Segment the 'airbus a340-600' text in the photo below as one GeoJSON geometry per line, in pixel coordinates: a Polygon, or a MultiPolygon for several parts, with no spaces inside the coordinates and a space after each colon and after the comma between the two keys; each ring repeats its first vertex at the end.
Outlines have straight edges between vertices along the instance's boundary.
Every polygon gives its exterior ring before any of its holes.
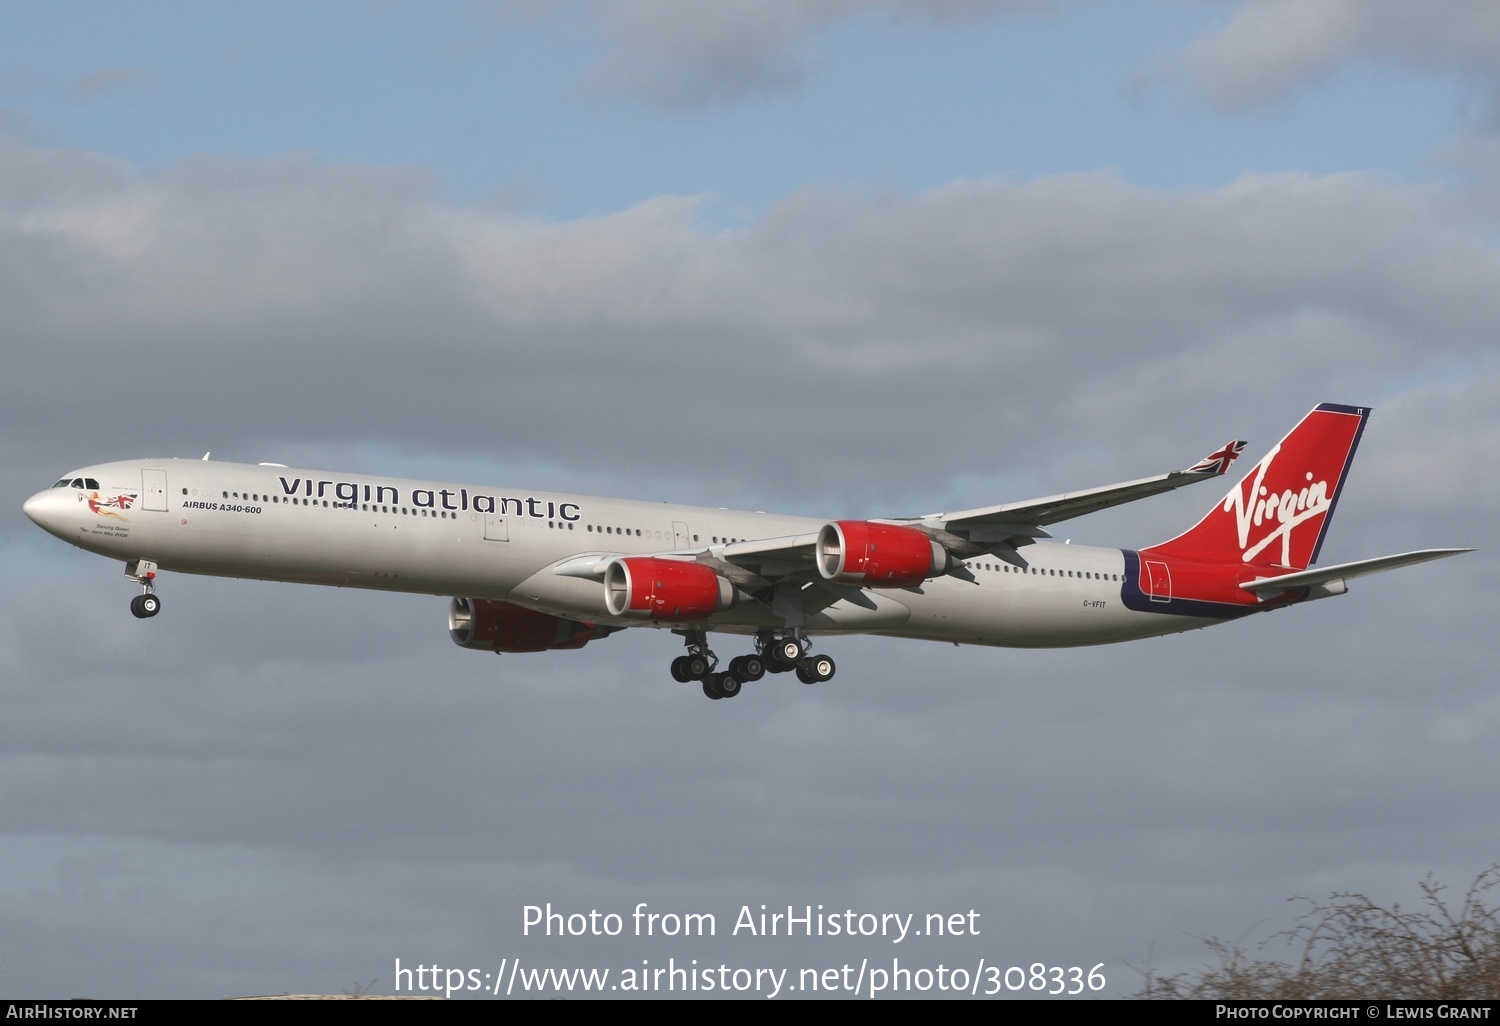
{"type": "Polygon", "coordinates": [[[1322,567],[1314,566],[1369,410],[1325,403],[1312,411],[1192,528],[1160,544],[1136,550],[1049,543],[1048,525],[1225,474],[1246,445],[1233,441],[1186,470],[1056,496],[912,518],[830,520],[322,472],[199,460],[153,459],[100,464],[73,471],[25,502],[25,513],[42,528],[73,545],[125,562],[125,575],[142,587],[130,606],[138,618],[159,613],[158,574],[167,571],[456,596],[450,603],[449,634],[462,647],[507,653],[575,648],[629,626],[669,627],[687,646],[670,666],[677,681],[698,681],[709,698],[729,698],[767,673],[793,672],[807,684],[832,678],[834,659],[813,651],[813,638],[863,633],[991,646],[1056,647],[1111,643],[1178,632],[1344,592],[1348,579],[1470,550],[1428,549],[1322,567]],[[751,648],[721,667],[708,642],[710,632],[746,636],[751,648]]]}

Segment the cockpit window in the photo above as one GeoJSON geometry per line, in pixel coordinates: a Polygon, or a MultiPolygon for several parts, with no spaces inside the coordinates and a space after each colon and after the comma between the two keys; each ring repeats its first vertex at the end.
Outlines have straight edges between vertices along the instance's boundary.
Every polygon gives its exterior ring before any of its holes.
{"type": "Polygon", "coordinates": [[[88,478],[75,478],[73,479],[61,479],[52,487],[57,488],[65,488],[69,487],[81,489],[99,490],[99,484],[96,479],[88,478]]]}
{"type": "Polygon", "coordinates": [[[55,488],[63,488],[70,487],[72,483],[71,479],[62,479],[53,486],[55,488]]]}
{"type": "Polygon", "coordinates": [[[99,490],[99,484],[96,479],[88,478],[84,480],[83,488],[93,490],[99,490]]]}

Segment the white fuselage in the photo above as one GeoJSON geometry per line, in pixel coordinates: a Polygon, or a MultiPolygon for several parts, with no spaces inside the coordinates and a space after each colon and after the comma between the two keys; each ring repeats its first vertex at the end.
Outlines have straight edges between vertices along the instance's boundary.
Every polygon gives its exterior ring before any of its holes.
{"type": "MultiPolygon", "coordinates": [[[[713,553],[729,543],[816,533],[825,521],[772,514],[219,462],[160,459],[102,464],[78,471],[27,501],[26,513],[49,532],[80,548],[128,562],[147,559],[167,571],[502,600],[562,616],[622,626],[677,626],[608,616],[599,581],[554,573],[556,565],[584,554],[713,553]],[[62,486],[79,478],[98,483],[97,489],[62,486]]],[[[1124,590],[1137,589],[1133,553],[1118,549],[1039,543],[1025,547],[1026,569],[984,555],[964,562],[973,580],[941,575],[913,589],[844,588],[847,597],[792,624],[777,603],[748,596],[701,622],[702,627],[741,633],[797,627],[810,634],[871,633],[985,645],[1044,647],[1108,643],[1201,627],[1217,620],[1126,608],[1124,590]]]]}

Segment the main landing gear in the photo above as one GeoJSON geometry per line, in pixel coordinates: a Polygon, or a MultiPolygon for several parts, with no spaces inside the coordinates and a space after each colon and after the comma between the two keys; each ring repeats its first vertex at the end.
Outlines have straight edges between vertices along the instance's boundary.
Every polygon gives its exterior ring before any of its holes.
{"type": "Polygon", "coordinates": [[[770,672],[795,672],[799,680],[808,685],[824,682],[832,678],[837,670],[833,659],[826,655],[808,655],[806,640],[794,634],[779,638],[765,637],[757,639],[757,643],[766,658],[770,672]]]}
{"type": "Polygon", "coordinates": [[[130,579],[136,581],[142,585],[144,593],[135,597],[130,604],[131,613],[136,617],[141,619],[153,617],[160,611],[161,601],[154,591],[154,583],[157,565],[153,562],[143,560],[126,563],[125,576],[130,579]]]}
{"type": "Polygon", "coordinates": [[[718,659],[707,646],[706,633],[701,630],[679,631],[684,637],[688,653],[671,661],[671,675],[679,682],[701,681],[704,694],[714,700],[738,696],[744,684],[760,680],[767,672],[780,673],[792,671],[806,684],[823,682],[833,678],[836,667],[831,657],[824,655],[807,655],[807,639],[794,633],[779,637],[769,634],[757,635],[755,653],[734,657],[729,663],[727,671],[717,672],[718,659]]]}
{"type": "Polygon", "coordinates": [[[687,654],[674,659],[671,665],[672,676],[679,682],[701,681],[704,694],[714,700],[737,696],[742,685],[750,677],[735,670],[744,671],[738,660],[732,661],[730,672],[716,672],[718,659],[707,646],[705,631],[700,630],[682,631],[688,650],[687,654]]]}

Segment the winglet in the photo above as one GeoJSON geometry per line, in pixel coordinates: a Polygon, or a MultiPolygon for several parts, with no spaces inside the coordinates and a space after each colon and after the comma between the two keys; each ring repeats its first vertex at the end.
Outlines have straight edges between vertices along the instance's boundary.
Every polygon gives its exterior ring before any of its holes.
{"type": "Polygon", "coordinates": [[[1247,446],[1247,442],[1243,440],[1234,440],[1210,454],[1193,466],[1180,472],[1186,474],[1210,474],[1215,476],[1225,474],[1247,446]]]}

